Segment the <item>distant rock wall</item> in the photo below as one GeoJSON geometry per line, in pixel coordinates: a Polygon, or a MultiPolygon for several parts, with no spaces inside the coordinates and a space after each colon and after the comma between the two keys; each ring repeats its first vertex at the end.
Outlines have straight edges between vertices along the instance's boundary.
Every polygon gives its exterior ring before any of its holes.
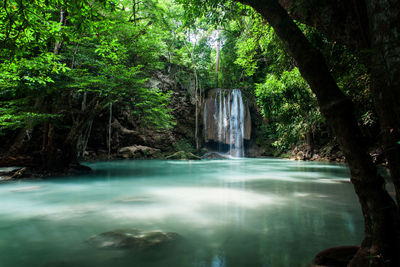
{"type": "MultiPolygon", "coordinates": [[[[202,106],[203,126],[204,141],[208,142],[212,141],[230,145],[232,141],[230,130],[232,127],[231,113],[232,105],[234,105],[233,100],[232,90],[226,89],[213,89],[208,92],[208,94],[202,106]]],[[[250,140],[251,136],[251,117],[249,108],[245,100],[243,106],[243,124],[244,122],[243,137],[246,140],[250,140]]],[[[240,116],[237,113],[236,116],[240,116]]]]}
{"type": "MultiPolygon", "coordinates": [[[[113,105],[112,121],[111,152],[111,158],[129,157],[130,158],[144,158],[161,157],[163,152],[174,152],[174,144],[183,140],[190,144],[194,144],[195,115],[195,108],[186,89],[159,72],[153,79],[149,81],[149,87],[162,89],[171,91],[171,97],[169,106],[172,110],[171,114],[173,115],[175,123],[174,127],[170,129],[159,130],[154,127],[142,127],[136,123],[131,114],[131,108],[121,103],[113,105]],[[132,149],[135,148],[142,148],[146,146],[146,149],[132,149]],[[157,151],[157,153],[152,152],[157,151]]],[[[104,159],[108,158],[107,145],[108,131],[107,133],[109,116],[108,109],[102,113],[94,120],[92,130],[87,149],[86,158],[93,159],[104,159]]]]}

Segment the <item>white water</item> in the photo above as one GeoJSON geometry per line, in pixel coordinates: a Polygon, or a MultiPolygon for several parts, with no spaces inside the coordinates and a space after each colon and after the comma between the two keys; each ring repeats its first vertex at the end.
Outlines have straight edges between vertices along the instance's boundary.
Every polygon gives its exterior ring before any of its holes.
{"type": "MultiPolygon", "coordinates": [[[[239,89],[227,90],[223,90],[219,89],[216,94],[214,100],[214,108],[210,109],[215,111],[212,117],[215,121],[215,129],[217,130],[217,134],[219,146],[219,150],[221,153],[221,144],[229,144],[230,149],[228,155],[232,157],[245,157],[244,148],[245,118],[245,110],[241,91],[239,89]]],[[[207,109],[207,102],[204,107],[204,132],[207,133],[207,117],[208,107],[207,109]]]]}
{"type": "Polygon", "coordinates": [[[230,119],[230,152],[231,156],[240,157],[244,157],[244,107],[242,98],[241,91],[237,89],[232,90],[232,100],[230,116],[229,121],[230,119]]]}

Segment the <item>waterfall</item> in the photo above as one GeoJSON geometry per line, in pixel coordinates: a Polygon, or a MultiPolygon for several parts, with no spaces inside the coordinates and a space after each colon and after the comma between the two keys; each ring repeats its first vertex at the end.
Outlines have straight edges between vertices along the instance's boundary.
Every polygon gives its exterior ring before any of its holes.
{"type": "Polygon", "coordinates": [[[226,152],[228,146],[229,148],[228,154],[233,157],[244,157],[244,140],[250,138],[250,127],[251,129],[250,117],[248,107],[243,104],[242,92],[238,89],[229,90],[215,89],[213,94],[206,99],[203,110],[204,136],[206,143],[212,141],[217,143],[218,151],[221,152],[226,152]]]}
{"type": "Polygon", "coordinates": [[[240,157],[244,157],[244,107],[242,98],[241,91],[235,88],[232,92],[232,102],[230,112],[230,152],[231,156],[240,157]]]}
{"type": "MultiPolygon", "coordinates": [[[[219,95],[219,99],[218,114],[218,138],[219,144],[222,144],[222,130],[223,130],[222,126],[223,126],[222,122],[223,118],[222,113],[222,93],[224,93],[220,90],[219,92],[218,90],[219,95]]],[[[225,96],[224,98],[224,103],[225,101],[225,96]]]]}

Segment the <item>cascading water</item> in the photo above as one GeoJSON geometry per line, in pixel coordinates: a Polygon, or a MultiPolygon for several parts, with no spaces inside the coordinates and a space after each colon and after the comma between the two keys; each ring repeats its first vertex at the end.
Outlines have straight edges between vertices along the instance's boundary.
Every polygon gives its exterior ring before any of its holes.
{"type": "Polygon", "coordinates": [[[230,112],[230,155],[238,157],[244,157],[244,107],[242,98],[241,91],[235,88],[232,92],[232,102],[230,112]]]}
{"type": "Polygon", "coordinates": [[[228,154],[233,157],[244,157],[244,139],[250,139],[250,131],[251,125],[250,120],[250,116],[247,105],[244,105],[241,91],[237,89],[230,90],[216,89],[212,95],[204,102],[204,134],[206,142],[212,141],[218,143],[218,149],[220,152],[224,152],[224,147],[229,146],[228,154]]]}

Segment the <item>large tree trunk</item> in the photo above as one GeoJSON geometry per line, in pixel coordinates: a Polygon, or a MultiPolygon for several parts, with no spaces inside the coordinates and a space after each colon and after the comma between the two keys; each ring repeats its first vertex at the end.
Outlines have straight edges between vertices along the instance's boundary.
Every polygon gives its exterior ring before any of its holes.
{"type": "Polygon", "coordinates": [[[384,147],[384,153],[388,162],[391,176],[395,186],[398,207],[400,204],[400,105],[400,43],[399,2],[391,0],[375,1],[369,0],[365,2],[369,20],[369,29],[370,51],[368,60],[371,76],[371,90],[374,97],[375,105],[380,121],[384,147]]]}
{"type": "Polygon", "coordinates": [[[384,188],[384,180],[379,175],[368,154],[359,128],[353,113],[353,104],[340,90],[330,73],[322,54],[310,44],[277,0],[241,0],[241,2],[252,6],[271,24],[279,38],[284,42],[287,50],[296,61],[301,73],[317,97],[320,109],[335,134],[349,165],[351,173],[351,179],[360,202],[364,218],[365,235],[360,249],[352,261],[350,266],[400,266],[400,250],[399,217],[396,204],[390,197],[384,188]]]}
{"type": "Polygon", "coordinates": [[[324,1],[314,0],[278,0],[288,10],[293,18],[316,28],[328,35],[331,39],[346,45],[360,52],[363,63],[368,67],[371,79],[371,90],[380,122],[384,153],[387,160],[393,182],[395,186],[397,202],[400,206],[400,85],[400,24],[399,20],[400,2],[396,0],[354,0],[350,1],[340,0],[328,0],[324,1]]]}
{"type": "Polygon", "coordinates": [[[217,33],[217,38],[216,55],[216,59],[215,76],[216,88],[219,88],[219,74],[220,64],[219,66],[220,60],[220,47],[221,43],[220,38],[220,31],[218,28],[217,33]]]}
{"type": "Polygon", "coordinates": [[[66,163],[65,167],[74,166],[79,165],[78,150],[78,145],[79,141],[84,133],[90,134],[91,125],[94,119],[106,106],[110,102],[105,98],[97,97],[93,97],[89,103],[82,108],[81,112],[77,115],[71,128],[70,129],[68,134],[62,146],[62,160],[66,163]]]}

